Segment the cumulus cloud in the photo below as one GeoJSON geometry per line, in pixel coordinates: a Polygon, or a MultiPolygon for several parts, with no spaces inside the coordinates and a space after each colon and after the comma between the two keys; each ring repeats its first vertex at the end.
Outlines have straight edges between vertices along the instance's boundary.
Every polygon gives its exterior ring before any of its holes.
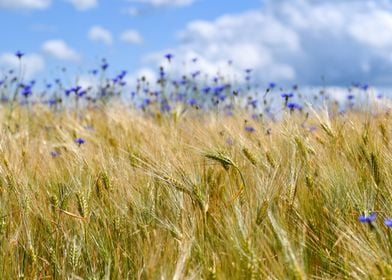
{"type": "Polygon", "coordinates": [[[7,69],[15,69],[15,70],[19,69],[20,65],[22,66],[22,73],[24,78],[29,79],[33,77],[40,72],[44,70],[45,66],[44,60],[41,55],[35,54],[28,54],[23,57],[21,61],[12,53],[4,53],[0,55],[0,67],[7,69]]]}
{"type": "Polygon", "coordinates": [[[83,11],[88,10],[97,6],[98,4],[98,0],[66,0],[69,2],[74,6],[76,10],[83,11]]]}
{"type": "Polygon", "coordinates": [[[93,41],[103,42],[104,44],[111,45],[113,42],[113,37],[110,31],[100,26],[95,26],[91,27],[88,33],[88,38],[93,41]]]}
{"type": "Polygon", "coordinates": [[[0,9],[15,9],[31,10],[35,9],[40,10],[45,9],[49,7],[51,3],[51,0],[0,0],[0,9]]]}
{"type": "Polygon", "coordinates": [[[131,29],[127,30],[126,30],[121,34],[120,39],[125,42],[133,44],[139,44],[143,42],[143,38],[142,37],[139,33],[138,31],[131,29]]]}
{"type": "Polygon", "coordinates": [[[65,60],[76,61],[80,60],[80,56],[75,50],[70,47],[63,40],[57,39],[53,39],[55,40],[50,40],[45,42],[42,46],[42,50],[46,53],[58,59],[65,60]]]}
{"type": "Polygon", "coordinates": [[[232,58],[233,64],[230,71],[236,75],[242,75],[245,68],[254,68],[253,77],[262,82],[274,81],[288,83],[321,84],[323,79],[330,84],[344,85],[356,80],[378,84],[391,84],[392,66],[392,5],[386,1],[317,1],[293,0],[291,1],[270,1],[263,9],[236,14],[221,16],[212,21],[197,20],[188,23],[186,27],[178,33],[178,45],[170,50],[166,50],[148,55],[145,60],[161,64],[164,53],[170,51],[176,56],[172,63],[179,63],[180,68],[184,61],[188,61],[195,56],[199,57],[198,68],[207,72],[228,71],[227,60],[232,58]]]}

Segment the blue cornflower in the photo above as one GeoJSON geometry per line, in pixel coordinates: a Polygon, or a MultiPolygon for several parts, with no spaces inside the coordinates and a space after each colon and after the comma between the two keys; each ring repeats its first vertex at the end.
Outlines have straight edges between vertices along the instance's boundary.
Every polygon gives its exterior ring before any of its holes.
{"type": "Polygon", "coordinates": [[[53,158],[56,157],[60,156],[62,154],[60,152],[56,151],[51,151],[50,154],[53,158]]]}
{"type": "Polygon", "coordinates": [[[258,103],[257,99],[252,99],[254,100],[249,100],[248,103],[250,105],[254,108],[258,107],[257,106],[257,102],[258,103]]]}
{"type": "Polygon", "coordinates": [[[56,105],[58,100],[53,98],[51,99],[49,99],[48,102],[49,105],[52,106],[56,105]]]}
{"type": "Polygon", "coordinates": [[[350,100],[352,100],[356,97],[352,94],[348,94],[350,95],[347,95],[347,99],[350,100]]]}
{"type": "Polygon", "coordinates": [[[390,218],[385,218],[384,220],[384,224],[388,227],[392,227],[392,219],[390,218]]]}
{"type": "Polygon", "coordinates": [[[106,62],[104,62],[101,66],[101,68],[104,72],[109,66],[110,65],[106,62]]]}
{"type": "Polygon", "coordinates": [[[281,96],[282,98],[286,98],[287,99],[292,97],[295,95],[291,92],[289,93],[282,93],[281,96]]]}
{"type": "Polygon", "coordinates": [[[247,132],[254,132],[255,130],[255,128],[253,126],[247,125],[246,124],[245,129],[247,132]]]}
{"type": "Polygon", "coordinates": [[[272,82],[269,83],[269,88],[272,89],[276,87],[276,83],[272,82]]]}
{"type": "Polygon", "coordinates": [[[67,89],[64,91],[66,96],[69,96],[73,90],[72,87],[71,89],[67,89]]]}
{"type": "Polygon", "coordinates": [[[358,219],[361,223],[369,223],[373,222],[376,218],[377,214],[373,212],[368,215],[360,215],[358,219]]]}
{"type": "Polygon", "coordinates": [[[199,71],[196,71],[191,74],[192,76],[192,78],[196,78],[197,76],[201,74],[201,71],[197,70],[199,71]]]}
{"type": "Polygon", "coordinates": [[[165,57],[170,63],[173,58],[174,57],[173,54],[169,53],[165,55],[165,57]]]}
{"type": "Polygon", "coordinates": [[[202,90],[204,94],[208,94],[210,92],[211,88],[212,87],[207,87],[209,86],[205,87],[202,89],[202,90]]]}
{"type": "Polygon", "coordinates": [[[122,79],[127,75],[127,71],[125,70],[123,70],[117,77],[121,80],[122,79]]]}
{"type": "Polygon", "coordinates": [[[97,75],[98,74],[98,70],[97,69],[93,69],[92,71],[91,69],[91,74],[93,75],[97,75]]]}
{"type": "Polygon", "coordinates": [[[300,104],[292,102],[289,102],[287,105],[287,107],[291,110],[297,109],[301,109],[302,107],[300,104]]]}
{"type": "Polygon", "coordinates": [[[18,50],[15,54],[15,56],[19,59],[21,59],[25,54],[22,52],[18,50]]]}
{"type": "Polygon", "coordinates": [[[77,92],[77,97],[84,97],[82,96],[86,95],[87,92],[85,91],[80,91],[82,92],[77,92]]]}
{"type": "Polygon", "coordinates": [[[195,106],[197,103],[196,99],[192,98],[191,98],[187,101],[188,105],[193,106],[195,106]]]}
{"type": "Polygon", "coordinates": [[[369,85],[367,84],[363,84],[363,86],[362,84],[360,88],[365,91],[367,91],[369,89],[369,85]]]}
{"type": "Polygon", "coordinates": [[[26,97],[26,98],[32,94],[32,91],[31,86],[24,86],[23,88],[22,95],[26,97]]]}
{"type": "Polygon", "coordinates": [[[77,138],[73,141],[80,146],[86,142],[85,139],[81,138],[77,138]]]}
{"type": "Polygon", "coordinates": [[[249,69],[245,69],[245,72],[248,74],[252,72],[252,69],[248,68],[249,69]]]}

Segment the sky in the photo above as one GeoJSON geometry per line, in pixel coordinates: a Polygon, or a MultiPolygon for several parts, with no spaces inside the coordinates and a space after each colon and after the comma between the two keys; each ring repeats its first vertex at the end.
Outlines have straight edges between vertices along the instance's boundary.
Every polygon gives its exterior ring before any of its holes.
{"type": "Polygon", "coordinates": [[[212,76],[219,73],[241,79],[245,69],[252,69],[253,79],[262,84],[273,82],[285,84],[324,85],[348,85],[354,82],[369,83],[376,86],[392,86],[392,5],[390,0],[263,0],[67,0],[0,0],[0,72],[19,67],[19,63],[14,54],[17,50],[24,52],[23,65],[25,77],[52,80],[64,75],[70,80],[87,80],[87,72],[100,66],[102,58],[106,58],[110,65],[109,72],[129,71],[128,80],[144,75],[153,79],[160,65],[171,68],[172,72],[180,74],[199,70],[212,76]],[[169,52],[175,56],[169,66],[163,56],[169,52]],[[65,66],[68,70],[66,74],[61,71],[65,66]],[[197,57],[197,64],[191,61],[197,57]]]}

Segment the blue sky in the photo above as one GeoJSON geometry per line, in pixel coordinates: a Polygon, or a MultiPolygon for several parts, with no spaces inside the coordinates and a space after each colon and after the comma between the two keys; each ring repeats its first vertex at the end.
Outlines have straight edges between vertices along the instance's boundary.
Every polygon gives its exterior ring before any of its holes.
{"type": "Polygon", "coordinates": [[[144,74],[153,78],[154,72],[163,62],[162,57],[167,51],[175,54],[174,68],[181,72],[200,70],[213,76],[217,71],[240,79],[244,69],[252,67],[254,77],[261,83],[272,81],[287,83],[346,85],[352,82],[368,82],[377,85],[392,85],[392,9],[389,0],[379,1],[269,0],[245,0],[51,0],[0,0],[0,34],[2,41],[0,48],[0,70],[18,66],[15,59],[10,56],[18,49],[28,54],[25,58],[26,76],[52,79],[59,75],[62,66],[70,69],[67,75],[83,77],[87,71],[99,65],[101,58],[108,58],[112,71],[129,70],[131,79],[144,74]],[[183,62],[189,62],[192,57],[199,57],[199,65],[184,66],[183,62]],[[228,60],[234,61],[232,67],[226,64],[228,60]]]}

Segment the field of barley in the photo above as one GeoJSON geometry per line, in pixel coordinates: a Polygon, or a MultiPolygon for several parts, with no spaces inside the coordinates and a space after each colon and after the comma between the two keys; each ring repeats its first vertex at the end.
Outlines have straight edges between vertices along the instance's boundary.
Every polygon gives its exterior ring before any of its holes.
{"type": "Polygon", "coordinates": [[[230,115],[213,112],[201,112],[195,108],[169,113],[140,113],[119,103],[109,105],[55,110],[38,104],[14,107],[5,105],[1,109],[0,170],[0,269],[2,279],[386,279],[392,277],[391,199],[392,167],[391,136],[391,114],[384,109],[361,112],[354,110],[343,114],[330,109],[305,112],[290,109],[283,112],[278,120],[250,117],[245,111],[237,111],[230,115]]]}

